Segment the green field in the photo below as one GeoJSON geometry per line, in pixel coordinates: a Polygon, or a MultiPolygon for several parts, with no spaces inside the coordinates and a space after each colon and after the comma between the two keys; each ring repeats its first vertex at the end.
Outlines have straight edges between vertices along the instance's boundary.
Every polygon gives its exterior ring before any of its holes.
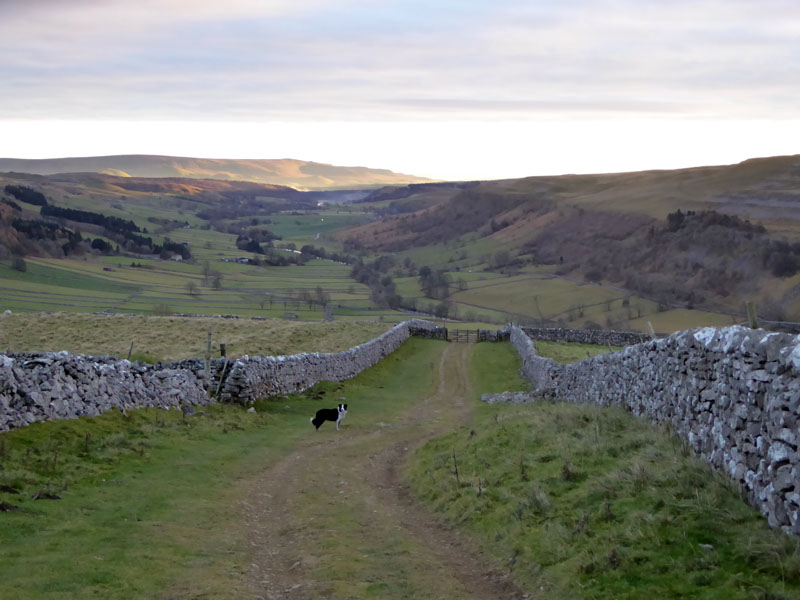
{"type": "Polygon", "coordinates": [[[390,325],[371,321],[297,322],[278,319],[273,320],[227,319],[147,316],[115,316],[72,313],[45,314],[29,313],[15,313],[11,315],[0,315],[0,348],[14,352],[39,351],[63,351],[91,355],[113,355],[124,359],[132,349],[132,358],[152,362],[156,360],[169,361],[203,356],[206,350],[208,332],[212,332],[212,343],[215,357],[220,343],[225,343],[228,356],[237,357],[245,354],[274,356],[306,352],[338,352],[368,341],[387,331],[390,325]]]}
{"type": "MultiPolygon", "coordinates": [[[[304,301],[306,295],[320,288],[328,295],[334,317],[400,320],[403,316],[390,310],[380,310],[370,301],[367,288],[349,279],[349,266],[316,259],[301,267],[255,267],[222,260],[258,256],[236,248],[237,234],[211,230],[208,222],[195,216],[198,211],[214,208],[221,200],[205,194],[163,193],[134,191],[100,183],[76,181],[67,185],[45,182],[40,189],[57,205],[132,220],[159,244],[164,239],[189,244],[193,260],[181,262],[134,256],[101,256],[95,253],[64,259],[26,257],[27,269],[24,273],[12,270],[7,263],[0,264],[0,309],[16,311],[110,312],[142,314],[196,313],[201,314],[231,314],[280,318],[286,315],[303,320],[322,320],[323,306],[304,301]],[[209,269],[223,276],[216,288],[202,272],[209,269]],[[164,229],[154,218],[187,225],[164,229]],[[131,263],[146,267],[136,269],[131,263]]],[[[270,214],[266,217],[246,218],[221,223],[265,227],[281,238],[277,244],[293,243],[298,248],[308,244],[340,252],[341,245],[331,241],[330,236],[343,229],[366,222],[370,217],[362,212],[335,206],[320,210],[270,214]]],[[[104,237],[97,226],[76,224],[86,238],[104,237]]],[[[24,218],[38,218],[39,207],[21,202],[24,218]]]]}
{"type": "Polygon", "coordinates": [[[308,215],[293,215],[281,214],[270,217],[271,223],[264,225],[280,237],[283,243],[291,242],[297,244],[298,248],[307,243],[317,246],[327,246],[324,242],[327,237],[342,230],[362,224],[370,220],[366,215],[343,210],[331,209],[308,215]]]}
{"type": "Polygon", "coordinates": [[[221,287],[217,289],[203,277],[203,264],[117,257],[104,257],[99,260],[27,258],[28,269],[24,274],[0,264],[0,309],[16,311],[112,312],[142,314],[188,313],[209,315],[226,314],[280,318],[289,312],[302,320],[323,320],[324,312],[321,304],[308,302],[303,294],[314,294],[319,286],[328,294],[334,317],[402,320],[403,315],[390,310],[379,310],[370,302],[367,288],[349,278],[350,267],[330,261],[315,259],[303,266],[261,267],[222,262],[210,262],[211,269],[222,273],[221,287]],[[131,266],[132,261],[147,268],[131,266]]]}
{"type": "MultiPolygon", "coordinates": [[[[327,260],[314,259],[303,266],[258,267],[225,261],[255,255],[238,249],[235,235],[201,227],[205,222],[192,216],[204,203],[189,198],[127,191],[119,196],[95,187],[74,186],[69,194],[57,189],[45,190],[61,205],[133,220],[158,242],[167,237],[173,241],[190,244],[192,260],[178,262],[151,257],[87,255],[65,259],[26,258],[27,269],[24,273],[11,269],[9,264],[0,264],[0,310],[22,311],[107,312],[142,314],[192,313],[209,315],[226,314],[320,321],[325,316],[322,305],[308,301],[308,295],[322,289],[329,299],[334,318],[400,321],[404,316],[396,311],[379,309],[369,300],[368,288],[349,279],[350,267],[327,260]],[[159,234],[150,217],[189,223],[189,228],[182,227],[159,234]],[[209,270],[222,275],[215,287],[213,278],[203,276],[209,270]]],[[[333,208],[312,213],[276,214],[256,220],[283,239],[280,243],[294,243],[298,248],[308,244],[338,252],[342,248],[328,239],[331,234],[367,220],[367,215],[345,209],[333,208]]],[[[38,207],[22,203],[34,218],[38,207]]],[[[97,235],[84,232],[85,237],[97,235]]]]}
{"type": "MultiPolygon", "coordinates": [[[[451,294],[447,300],[450,304],[450,317],[472,321],[479,320],[502,324],[510,321],[535,324],[542,322],[581,329],[589,325],[612,329],[649,332],[648,320],[658,333],[667,333],[699,326],[723,326],[732,324],[731,317],[717,313],[679,309],[661,311],[657,303],[628,293],[622,290],[556,276],[546,267],[527,267],[522,273],[512,276],[482,271],[454,271],[448,273],[451,283],[451,294]]],[[[440,301],[424,298],[417,278],[405,277],[396,279],[398,294],[416,300],[417,307],[432,312],[440,301]]]]}
{"type": "MultiPolygon", "coordinates": [[[[328,296],[334,318],[366,319],[398,322],[406,317],[400,312],[377,308],[370,299],[368,288],[349,278],[350,266],[316,258],[303,266],[258,267],[219,260],[247,254],[232,248],[228,240],[218,240],[196,260],[183,262],[115,256],[68,259],[27,258],[27,271],[22,273],[0,263],[0,311],[108,312],[142,314],[228,314],[282,318],[287,315],[302,320],[323,320],[323,306],[307,300],[320,287],[328,296]],[[219,290],[202,274],[206,267],[222,275],[219,290]],[[226,250],[217,253],[217,242],[226,250]]],[[[657,331],[666,333],[698,326],[722,326],[732,324],[731,317],[703,311],[677,309],[661,312],[654,302],[607,287],[555,277],[543,269],[531,269],[512,277],[490,272],[450,271],[449,317],[470,322],[493,323],[496,327],[510,321],[529,323],[545,322],[580,328],[589,324],[614,329],[649,331],[649,321],[657,331]]],[[[395,282],[399,294],[416,302],[417,309],[433,313],[440,301],[423,297],[417,277],[398,277],[395,282]]],[[[224,234],[197,230],[178,230],[175,240],[200,234],[212,240],[224,234]]]]}
{"type": "Polygon", "coordinates": [[[670,332],[697,327],[709,326],[716,327],[725,327],[735,324],[741,324],[742,318],[698,310],[674,309],[649,315],[640,319],[635,319],[630,322],[632,329],[647,332],[647,321],[650,321],[657,332],[670,332]]]}

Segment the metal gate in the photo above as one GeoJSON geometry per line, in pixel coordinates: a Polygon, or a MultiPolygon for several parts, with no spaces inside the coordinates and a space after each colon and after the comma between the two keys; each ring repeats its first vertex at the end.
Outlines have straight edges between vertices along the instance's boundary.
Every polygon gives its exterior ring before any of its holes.
{"type": "Polygon", "coordinates": [[[480,337],[479,330],[473,330],[447,329],[447,340],[454,342],[459,342],[468,343],[480,341],[480,337]]]}

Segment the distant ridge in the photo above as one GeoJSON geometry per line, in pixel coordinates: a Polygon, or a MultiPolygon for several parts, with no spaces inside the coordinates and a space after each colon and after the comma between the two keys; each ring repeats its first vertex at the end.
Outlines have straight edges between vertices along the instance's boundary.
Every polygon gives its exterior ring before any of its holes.
{"type": "Polygon", "coordinates": [[[113,155],[107,156],[59,158],[51,159],[24,159],[0,158],[0,172],[18,172],[42,175],[83,172],[94,172],[123,177],[170,177],[248,181],[257,183],[289,186],[297,189],[306,190],[372,188],[382,186],[429,182],[434,180],[416,176],[397,173],[388,170],[363,167],[346,167],[292,159],[214,159],[149,155],[113,155]]]}

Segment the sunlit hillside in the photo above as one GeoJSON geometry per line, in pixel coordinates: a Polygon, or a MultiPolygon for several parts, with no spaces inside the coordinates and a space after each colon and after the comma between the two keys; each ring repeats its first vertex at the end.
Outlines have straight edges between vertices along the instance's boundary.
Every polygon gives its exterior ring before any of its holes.
{"type": "Polygon", "coordinates": [[[118,176],[147,177],[174,177],[247,181],[265,184],[284,185],[299,189],[339,189],[373,187],[430,181],[424,178],[397,173],[384,169],[340,166],[290,159],[255,159],[251,160],[195,158],[145,155],[119,155],[115,156],[80,157],[32,160],[0,158],[0,172],[20,172],[43,175],[77,172],[94,172],[118,176]]]}

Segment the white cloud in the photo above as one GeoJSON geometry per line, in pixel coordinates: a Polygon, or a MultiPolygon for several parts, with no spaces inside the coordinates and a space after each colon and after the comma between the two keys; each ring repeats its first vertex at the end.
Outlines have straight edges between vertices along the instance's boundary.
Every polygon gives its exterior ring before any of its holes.
{"type": "MultiPolygon", "coordinates": [[[[587,122],[612,123],[622,132],[634,119],[641,123],[660,122],[658,138],[678,142],[668,131],[693,132],[698,122],[795,122],[800,102],[800,16],[795,0],[566,0],[557,3],[540,0],[477,1],[430,0],[228,0],[108,0],[38,1],[5,0],[0,30],[0,119],[208,122],[213,129],[221,122],[293,123],[283,143],[293,147],[290,131],[315,131],[323,147],[322,131],[338,138],[337,123],[386,123],[385,134],[403,137],[403,123],[425,123],[442,136],[436,158],[462,153],[459,123],[472,123],[473,136],[499,148],[497,173],[520,161],[509,130],[523,131],[563,138],[549,122],[574,132],[587,122]]],[[[751,154],[784,153],[786,145],[771,133],[775,151],[769,153],[752,126],[742,129],[753,136],[751,154]]],[[[728,154],[710,154],[710,145],[699,144],[707,150],[705,162],[728,162],[728,154]]],[[[170,140],[156,136],[155,141],[167,148],[170,140]]],[[[151,142],[147,151],[160,152],[151,142]]]]}

